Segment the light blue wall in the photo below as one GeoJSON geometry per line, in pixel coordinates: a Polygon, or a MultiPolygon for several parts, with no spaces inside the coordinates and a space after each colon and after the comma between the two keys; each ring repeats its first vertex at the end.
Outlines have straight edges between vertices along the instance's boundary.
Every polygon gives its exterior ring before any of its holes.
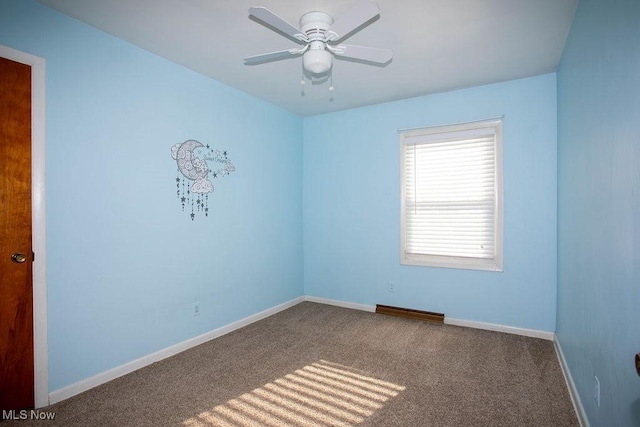
{"type": "Polygon", "coordinates": [[[285,111],[167,61],[28,0],[3,0],[0,6],[0,44],[46,58],[46,130],[48,281],[48,322],[50,387],[52,391],[291,299],[302,294],[302,119],[285,111]],[[215,191],[209,198],[210,217],[199,215],[193,221],[182,211],[175,194],[176,164],[170,155],[172,145],[192,138],[227,151],[237,170],[229,176],[213,180],[215,191]],[[201,302],[201,315],[192,317],[192,303],[201,302]]]}
{"type": "Polygon", "coordinates": [[[633,362],[634,353],[640,352],[640,15],[640,3],[636,0],[617,0],[613,1],[581,0],[565,49],[558,74],[559,169],[558,310],[557,335],[591,426],[640,426],[640,378],[636,374],[633,362]],[[594,400],[594,375],[599,377],[601,390],[601,407],[597,407],[594,400]]]}
{"type": "Polygon", "coordinates": [[[556,136],[556,74],[388,103],[304,119],[303,187],[304,261],[305,294],[372,305],[377,303],[441,312],[451,317],[547,331],[555,331],[556,283],[556,136]],[[464,122],[504,116],[504,273],[409,266],[399,265],[400,201],[398,129],[464,122]],[[394,294],[386,291],[389,280],[395,283],[394,294]]]}

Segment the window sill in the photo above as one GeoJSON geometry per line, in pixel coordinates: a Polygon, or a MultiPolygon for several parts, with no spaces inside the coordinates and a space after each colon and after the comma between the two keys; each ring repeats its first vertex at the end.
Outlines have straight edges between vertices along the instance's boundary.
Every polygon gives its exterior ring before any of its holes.
{"type": "Polygon", "coordinates": [[[478,270],[485,271],[504,272],[502,262],[494,259],[485,259],[456,257],[436,256],[418,255],[404,254],[401,258],[401,265],[459,269],[478,270]]]}

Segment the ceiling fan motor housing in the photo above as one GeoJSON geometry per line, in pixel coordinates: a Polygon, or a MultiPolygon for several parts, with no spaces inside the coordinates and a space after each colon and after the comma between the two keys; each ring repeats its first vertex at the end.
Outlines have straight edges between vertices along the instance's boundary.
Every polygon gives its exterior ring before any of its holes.
{"type": "Polygon", "coordinates": [[[323,74],[329,71],[332,66],[332,54],[326,49],[325,34],[326,30],[335,22],[331,16],[323,12],[310,12],[300,17],[300,28],[307,36],[310,41],[309,48],[303,55],[303,65],[306,70],[313,74],[323,74]]]}

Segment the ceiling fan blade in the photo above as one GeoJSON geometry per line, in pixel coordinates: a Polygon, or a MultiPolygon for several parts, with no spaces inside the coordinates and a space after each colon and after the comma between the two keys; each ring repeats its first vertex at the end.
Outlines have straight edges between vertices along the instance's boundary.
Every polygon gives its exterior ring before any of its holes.
{"type": "Polygon", "coordinates": [[[271,27],[283,33],[300,42],[305,41],[307,37],[300,30],[287,22],[266,8],[264,7],[251,7],[249,10],[249,15],[267,24],[271,27]]]}
{"type": "Polygon", "coordinates": [[[393,55],[392,51],[388,49],[384,49],[351,45],[340,45],[331,50],[334,54],[341,57],[354,59],[381,64],[386,64],[392,59],[393,55]]]}
{"type": "Polygon", "coordinates": [[[336,42],[345,38],[364,24],[379,15],[380,11],[376,3],[368,0],[362,0],[346,13],[347,14],[337,19],[335,23],[326,32],[331,36],[328,40],[336,42]]]}
{"type": "Polygon", "coordinates": [[[269,53],[246,57],[245,56],[244,61],[245,65],[254,65],[261,64],[267,62],[275,61],[284,59],[291,58],[300,54],[300,49],[288,49],[269,53]]]}

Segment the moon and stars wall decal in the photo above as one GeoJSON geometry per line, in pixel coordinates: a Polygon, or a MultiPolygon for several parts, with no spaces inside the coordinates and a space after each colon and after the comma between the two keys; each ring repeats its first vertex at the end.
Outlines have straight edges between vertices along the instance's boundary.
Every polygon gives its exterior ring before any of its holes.
{"type": "Polygon", "coordinates": [[[227,151],[212,148],[207,144],[206,146],[197,140],[188,140],[181,143],[175,144],[171,149],[171,156],[177,162],[176,193],[183,210],[190,205],[191,209],[190,217],[193,221],[197,212],[204,213],[208,218],[209,209],[208,202],[209,194],[215,190],[210,178],[215,179],[224,177],[235,171],[235,167],[228,157],[227,151]],[[212,172],[207,161],[218,163],[222,166],[212,172]]]}

